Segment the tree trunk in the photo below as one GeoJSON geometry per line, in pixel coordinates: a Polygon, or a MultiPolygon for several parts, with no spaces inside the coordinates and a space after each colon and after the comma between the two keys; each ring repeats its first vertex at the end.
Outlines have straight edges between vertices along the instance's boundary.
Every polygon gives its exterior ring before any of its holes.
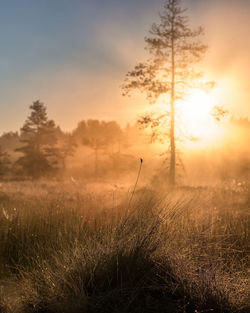
{"type": "Polygon", "coordinates": [[[62,163],[63,173],[67,172],[66,171],[66,163],[65,158],[67,157],[63,156],[62,159],[62,163]]]}
{"type": "Polygon", "coordinates": [[[95,152],[95,162],[94,166],[95,168],[94,169],[95,173],[95,177],[97,180],[98,176],[98,150],[97,145],[94,150],[95,152]]]}
{"type": "Polygon", "coordinates": [[[176,166],[176,161],[175,140],[175,55],[174,42],[174,38],[173,19],[172,21],[172,32],[171,37],[172,35],[171,42],[171,60],[172,64],[171,73],[171,114],[170,135],[170,154],[171,152],[170,159],[170,174],[169,181],[171,186],[175,186],[176,166]]]}

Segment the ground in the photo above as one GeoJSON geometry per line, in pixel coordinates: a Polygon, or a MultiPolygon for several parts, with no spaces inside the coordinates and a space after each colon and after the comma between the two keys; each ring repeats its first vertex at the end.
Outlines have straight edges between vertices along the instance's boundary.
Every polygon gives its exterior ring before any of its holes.
{"type": "Polygon", "coordinates": [[[249,308],[248,279],[249,275],[249,186],[223,186],[201,188],[181,187],[161,192],[146,187],[138,189],[133,196],[128,186],[103,183],[93,184],[71,180],[66,181],[14,182],[2,182],[0,196],[0,262],[0,312],[13,313],[46,312],[168,312],[248,312],[249,308]]]}

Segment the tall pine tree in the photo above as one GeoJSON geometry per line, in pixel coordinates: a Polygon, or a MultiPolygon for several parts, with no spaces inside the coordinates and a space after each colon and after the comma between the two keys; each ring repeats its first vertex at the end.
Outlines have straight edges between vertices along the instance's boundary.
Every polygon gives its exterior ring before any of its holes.
{"type": "Polygon", "coordinates": [[[34,179],[53,173],[57,167],[57,152],[56,145],[57,141],[55,133],[56,130],[54,121],[48,119],[45,105],[37,99],[30,107],[31,113],[26,120],[21,130],[21,141],[25,145],[15,150],[24,154],[17,160],[17,164],[21,166],[25,175],[34,179]]]}
{"type": "MultiPolygon", "coordinates": [[[[196,30],[191,30],[189,26],[189,18],[185,15],[186,9],[181,8],[181,0],[169,0],[165,3],[163,12],[160,15],[160,24],[153,23],[150,32],[150,36],[145,39],[147,45],[147,49],[151,56],[149,60],[136,65],[134,69],[127,74],[124,85],[125,94],[129,93],[132,89],[138,89],[142,92],[145,92],[147,96],[151,101],[155,101],[159,96],[164,95],[168,96],[170,108],[166,107],[166,114],[169,118],[170,129],[169,133],[170,149],[169,182],[172,186],[176,183],[176,149],[175,126],[175,112],[176,100],[182,98],[185,94],[188,88],[192,87],[192,83],[196,77],[200,77],[200,73],[197,73],[192,65],[199,61],[208,47],[200,42],[199,37],[203,31],[201,27],[196,30]]],[[[163,114],[155,119],[151,116],[146,116],[141,122],[155,126],[160,125],[160,121],[164,116],[163,114]]]]}

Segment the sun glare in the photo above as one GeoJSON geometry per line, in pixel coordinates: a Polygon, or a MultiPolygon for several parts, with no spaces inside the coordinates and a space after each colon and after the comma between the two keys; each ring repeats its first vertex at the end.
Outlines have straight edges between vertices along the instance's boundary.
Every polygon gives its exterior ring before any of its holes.
{"type": "Polygon", "coordinates": [[[182,101],[183,109],[182,107],[182,112],[185,116],[185,118],[190,120],[192,123],[195,119],[195,123],[201,120],[206,119],[211,112],[212,109],[214,105],[213,104],[211,99],[210,98],[209,94],[208,94],[201,90],[193,90],[188,97],[186,101],[182,101]]]}
{"type": "Polygon", "coordinates": [[[211,114],[215,104],[213,101],[212,96],[204,91],[199,89],[193,89],[190,93],[185,100],[179,101],[177,104],[177,114],[179,114],[180,122],[184,131],[193,138],[198,140],[201,139],[206,139],[212,136],[214,131],[215,124],[213,118],[211,114]]]}
{"type": "MultiPolygon", "coordinates": [[[[177,135],[185,139],[192,139],[190,140],[185,140],[188,146],[200,147],[209,143],[215,143],[219,137],[219,135],[221,132],[221,127],[212,115],[214,107],[218,105],[218,100],[217,102],[218,95],[218,91],[209,93],[201,89],[193,89],[187,96],[185,99],[176,102],[176,131],[177,135]]],[[[165,111],[168,102],[161,98],[157,105],[158,111],[165,111]]]]}

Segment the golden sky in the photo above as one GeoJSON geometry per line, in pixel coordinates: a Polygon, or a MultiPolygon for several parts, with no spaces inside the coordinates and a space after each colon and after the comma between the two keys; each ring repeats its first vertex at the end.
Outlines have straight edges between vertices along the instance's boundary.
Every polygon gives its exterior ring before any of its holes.
{"type": "MultiPolygon", "coordinates": [[[[135,94],[130,98],[122,97],[120,87],[127,71],[131,70],[137,62],[145,59],[147,55],[143,38],[147,35],[151,24],[158,21],[157,13],[161,9],[163,1],[159,0],[151,1],[147,0],[121,1],[107,0],[105,6],[101,0],[65,1],[54,1],[52,7],[50,1],[44,1],[39,4],[25,0],[23,6],[16,0],[1,10],[1,30],[3,39],[0,66],[0,132],[20,129],[29,112],[29,105],[38,98],[47,105],[49,116],[65,130],[72,130],[81,119],[96,118],[106,120],[115,119],[124,125],[130,121],[135,121],[138,115],[147,110],[147,103],[143,95],[135,94]]],[[[205,30],[204,42],[210,46],[201,67],[208,78],[216,82],[216,101],[227,108],[233,116],[250,117],[250,88],[249,75],[250,61],[249,57],[250,47],[249,35],[250,23],[250,4],[248,0],[208,1],[186,0],[183,5],[189,8],[188,14],[193,26],[204,26],[205,30]]]]}

